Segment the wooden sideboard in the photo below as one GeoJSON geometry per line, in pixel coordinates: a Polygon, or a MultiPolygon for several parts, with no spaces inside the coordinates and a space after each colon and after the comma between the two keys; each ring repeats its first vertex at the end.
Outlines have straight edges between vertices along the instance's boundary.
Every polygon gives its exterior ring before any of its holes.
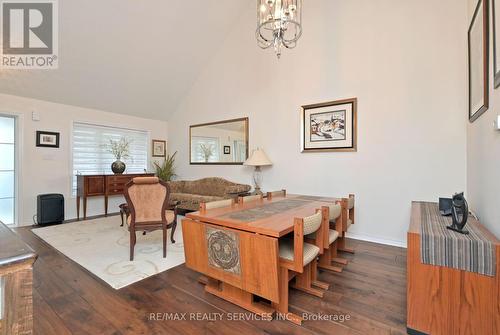
{"type": "Polygon", "coordinates": [[[77,218],[80,219],[80,200],[83,199],[83,219],[86,219],[87,203],[87,198],[89,197],[104,196],[105,215],[108,215],[108,196],[123,195],[125,185],[132,179],[136,177],[150,177],[155,175],[153,174],[144,173],[142,174],[127,174],[105,175],[77,175],[77,195],[76,199],[77,211],[77,218]]]}
{"type": "Polygon", "coordinates": [[[21,241],[19,237],[0,221],[0,278],[3,283],[3,289],[1,288],[0,296],[3,313],[0,317],[0,335],[28,335],[33,333],[33,297],[32,293],[33,283],[33,265],[37,257],[35,253],[31,248],[21,241]]]}
{"type": "Polygon", "coordinates": [[[421,263],[421,227],[422,223],[421,210],[422,203],[414,202],[412,206],[411,222],[408,233],[407,266],[407,326],[409,334],[500,334],[500,243],[493,234],[489,233],[477,220],[470,217],[467,226],[473,225],[482,230],[495,246],[496,264],[496,276],[492,277],[462,270],[441,266],[430,265],[421,263]]]}

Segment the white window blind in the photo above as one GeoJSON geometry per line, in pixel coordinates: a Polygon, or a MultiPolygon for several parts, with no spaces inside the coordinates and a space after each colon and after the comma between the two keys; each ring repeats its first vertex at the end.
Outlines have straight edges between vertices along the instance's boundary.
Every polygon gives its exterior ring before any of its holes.
{"type": "Polygon", "coordinates": [[[208,162],[219,162],[219,151],[220,153],[219,138],[205,137],[193,136],[191,143],[191,162],[206,162],[204,151],[203,153],[202,145],[207,148],[211,148],[212,153],[208,159],[208,162]]]}
{"type": "Polygon", "coordinates": [[[74,123],[73,128],[73,194],[76,194],[76,175],[81,174],[85,175],[92,174],[112,174],[111,164],[117,159],[107,150],[111,140],[119,141],[122,137],[130,140],[130,158],[123,161],[127,164],[125,173],[143,173],[148,167],[148,148],[149,138],[147,131],[142,131],[120,128],[82,123],[74,123]]]}

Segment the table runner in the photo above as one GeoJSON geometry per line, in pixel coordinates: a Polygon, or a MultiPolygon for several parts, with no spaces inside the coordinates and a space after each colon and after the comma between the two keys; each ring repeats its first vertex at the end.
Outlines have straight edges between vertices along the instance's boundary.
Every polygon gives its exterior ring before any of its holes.
{"type": "Polygon", "coordinates": [[[453,223],[451,217],[442,216],[436,203],[422,203],[421,208],[421,259],[422,263],[426,264],[449,267],[490,276],[494,276],[496,271],[495,252],[495,246],[476,225],[466,225],[465,229],[469,231],[468,235],[461,234],[445,228],[453,223]]]}
{"type": "Polygon", "coordinates": [[[299,207],[311,201],[309,200],[303,200],[295,198],[293,199],[287,199],[279,201],[268,203],[264,205],[253,208],[231,213],[221,216],[221,218],[227,218],[244,222],[251,222],[266,218],[271,216],[294,208],[299,207]]]}

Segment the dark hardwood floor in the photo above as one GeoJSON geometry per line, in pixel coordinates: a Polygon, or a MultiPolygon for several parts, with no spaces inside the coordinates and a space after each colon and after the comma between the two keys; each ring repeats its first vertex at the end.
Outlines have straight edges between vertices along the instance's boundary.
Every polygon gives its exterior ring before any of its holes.
{"type": "Polygon", "coordinates": [[[322,300],[295,290],[291,290],[291,311],[299,314],[306,313],[310,317],[326,316],[331,320],[308,320],[300,327],[283,320],[268,321],[244,319],[252,315],[240,308],[204,292],[203,286],[197,282],[199,275],[182,265],[119,290],[114,290],[105,283],[51,247],[31,232],[29,228],[18,228],[15,232],[40,255],[34,266],[34,333],[39,335],[46,334],[215,334],[358,334],[406,334],[406,249],[353,240],[349,242],[357,250],[355,255],[342,255],[350,261],[342,273],[321,272],[318,278],[332,284],[322,300]],[[180,319],[185,312],[188,320],[150,320],[151,313],[178,313],[180,319]],[[200,320],[190,321],[190,313],[199,313],[200,320]],[[347,319],[342,322],[338,319],[343,317],[347,319]]]}

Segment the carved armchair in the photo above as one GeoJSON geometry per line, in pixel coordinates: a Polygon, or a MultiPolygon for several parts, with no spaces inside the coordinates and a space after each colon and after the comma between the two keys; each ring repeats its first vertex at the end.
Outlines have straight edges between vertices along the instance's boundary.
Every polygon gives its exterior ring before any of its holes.
{"type": "Polygon", "coordinates": [[[147,232],[161,229],[163,232],[163,257],[166,257],[167,230],[172,228],[171,237],[172,242],[175,243],[173,237],[177,223],[176,217],[177,215],[176,207],[172,208],[169,204],[169,200],[170,190],[167,184],[156,177],[138,177],[129,182],[125,187],[125,196],[130,214],[127,219],[127,223],[130,234],[130,260],[132,261],[134,257],[134,249],[136,242],[136,231],[142,231],[147,232]]]}

